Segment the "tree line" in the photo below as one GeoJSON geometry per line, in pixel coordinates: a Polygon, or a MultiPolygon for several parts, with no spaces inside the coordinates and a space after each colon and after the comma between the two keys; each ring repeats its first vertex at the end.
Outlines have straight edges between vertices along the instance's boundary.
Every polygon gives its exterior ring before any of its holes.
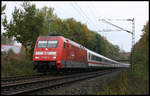
{"type": "Polygon", "coordinates": [[[141,39],[134,45],[133,58],[133,71],[137,74],[143,78],[143,77],[145,78],[146,76],[148,80],[148,74],[149,66],[148,68],[149,64],[149,21],[148,21],[142,30],[143,32],[142,36],[141,34],[141,39]]]}
{"type": "Polygon", "coordinates": [[[99,34],[95,31],[88,29],[87,25],[80,22],[77,22],[74,18],[62,19],[57,16],[57,14],[54,14],[54,8],[49,8],[45,6],[44,7],[40,9],[36,8],[36,5],[34,4],[30,4],[30,2],[23,2],[21,6],[22,6],[22,9],[15,8],[12,14],[12,19],[8,22],[6,15],[4,17],[2,20],[2,23],[6,31],[3,35],[9,38],[10,38],[14,37],[16,41],[20,42],[25,48],[26,50],[26,56],[28,56],[32,58],[35,44],[37,37],[42,35],[43,36],[48,36],[51,33],[55,32],[80,44],[84,46],[89,49],[94,51],[109,58],[115,59],[119,59],[120,57],[119,51],[120,51],[119,47],[116,45],[111,44],[107,39],[99,34]],[[53,18],[53,22],[52,20],[49,26],[48,22],[49,18],[53,18]],[[50,33],[49,32],[49,27],[50,27],[50,33]]]}

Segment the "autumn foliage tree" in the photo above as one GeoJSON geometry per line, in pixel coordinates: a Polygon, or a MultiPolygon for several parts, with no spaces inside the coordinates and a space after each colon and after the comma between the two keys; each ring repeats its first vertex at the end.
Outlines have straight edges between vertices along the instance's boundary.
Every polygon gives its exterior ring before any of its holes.
{"type": "Polygon", "coordinates": [[[29,49],[29,48],[27,47],[29,43],[32,49],[33,48],[36,40],[40,33],[42,32],[41,29],[43,25],[43,19],[42,15],[38,14],[37,15],[37,10],[35,6],[36,5],[30,5],[30,3],[28,2],[24,2],[22,5],[23,9],[17,9],[15,6],[15,9],[13,13],[12,14],[13,18],[8,24],[7,18],[6,20],[6,16],[3,22],[4,29],[7,31],[4,33],[3,32],[4,36],[11,37],[15,37],[15,40],[19,42],[25,47],[26,51],[26,57],[29,49]]]}
{"type": "Polygon", "coordinates": [[[143,33],[141,36],[141,39],[136,43],[134,47],[133,62],[133,69],[134,73],[139,75],[140,77],[144,78],[148,78],[148,72],[149,68],[148,70],[149,62],[148,63],[149,59],[149,23],[148,21],[145,27],[144,25],[143,31],[142,29],[143,33]]]}

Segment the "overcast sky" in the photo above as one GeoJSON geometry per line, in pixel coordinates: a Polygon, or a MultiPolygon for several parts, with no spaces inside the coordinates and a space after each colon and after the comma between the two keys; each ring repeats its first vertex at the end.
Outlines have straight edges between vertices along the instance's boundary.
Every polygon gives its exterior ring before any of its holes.
{"type": "MultiPolygon", "coordinates": [[[[76,1],[78,2],[72,1],[39,1],[33,2],[33,1],[30,3],[35,4],[36,4],[36,7],[40,9],[44,7],[45,6],[54,8],[54,13],[56,13],[56,15],[62,19],[73,18],[77,21],[79,21],[87,25],[89,29],[98,32],[102,35],[106,37],[108,41],[115,45],[118,45],[119,47],[127,52],[129,52],[131,49],[131,43],[132,41],[131,34],[128,33],[124,31],[100,32],[98,31],[103,30],[116,30],[117,28],[110,25],[101,21],[98,21],[98,19],[107,19],[105,20],[112,19],[119,19],[123,20],[126,19],[130,19],[135,18],[135,42],[137,42],[139,40],[142,33],[142,31],[141,31],[143,27],[149,19],[149,2],[147,1],[119,1],[76,1]]],[[[18,8],[20,8],[20,4],[22,4],[22,2],[14,1],[2,1],[2,5],[5,4],[6,4],[6,8],[5,12],[7,16],[7,17],[9,21],[12,17],[12,13],[14,9],[15,5],[18,8]]],[[[132,22],[130,21],[108,21],[127,30],[132,31],[132,22]]]]}

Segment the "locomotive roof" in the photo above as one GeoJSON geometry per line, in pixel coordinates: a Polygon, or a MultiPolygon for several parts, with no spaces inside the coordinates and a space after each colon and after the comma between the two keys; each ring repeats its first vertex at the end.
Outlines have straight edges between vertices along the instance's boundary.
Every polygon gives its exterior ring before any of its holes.
{"type": "Polygon", "coordinates": [[[45,38],[46,39],[52,37],[60,38],[64,39],[64,37],[62,36],[41,36],[37,37],[40,38],[44,39],[45,38]]]}
{"type": "Polygon", "coordinates": [[[80,44],[73,41],[69,39],[62,36],[40,36],[38,37],[43,38],[56,37],[63,37],[61,38],[65,41],[63,42],[67,42],[67,40],[72,44],[77,47],[82,48],[80,49],[85,49],[85,47],[80,44]]]}
{"type": "Polygon", "coordinates": [[[63,37],[61,36],[39,36],[40,38],[44,38],[55,37],[63,37]]]}

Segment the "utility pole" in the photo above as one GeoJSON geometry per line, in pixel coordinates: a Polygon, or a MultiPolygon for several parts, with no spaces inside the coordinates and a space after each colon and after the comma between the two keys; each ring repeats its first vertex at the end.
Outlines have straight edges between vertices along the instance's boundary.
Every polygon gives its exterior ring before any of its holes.
{"type": "Polygon", "coordinates": [[[132,21],[132,44],[131,55],[130,60],[131,58],[130,62],[131,60],[131,71],[133,68],[133,56],[134,50],[135,38],[135,19],[134,18],[130,21],[132,21]]]}
{"type": "MultiPolygon", "coordinates": [[[[106,32],[113,31],[125,31],[131,34],[132,36],[132,43],[131,54],[130,58],[131,70],[133,69],[133,60],[132,62],[133,57],[134,49],[133,51],[134,47],[133,49],[135,42],[135,19],[134,18],[132,19],[107,19],[110,21],[114,20],[117,21],[132,21],[132,32],[122,28],[121,27],[116,25],[109,22],[104,19],[99,19],[99,21],[104,21],[106,23],[111,25],[120,29],[121,30],[105,30],[106,32]]],[[[103,29],[103,31],[104,31],[104,30],[103,29]]]]}

